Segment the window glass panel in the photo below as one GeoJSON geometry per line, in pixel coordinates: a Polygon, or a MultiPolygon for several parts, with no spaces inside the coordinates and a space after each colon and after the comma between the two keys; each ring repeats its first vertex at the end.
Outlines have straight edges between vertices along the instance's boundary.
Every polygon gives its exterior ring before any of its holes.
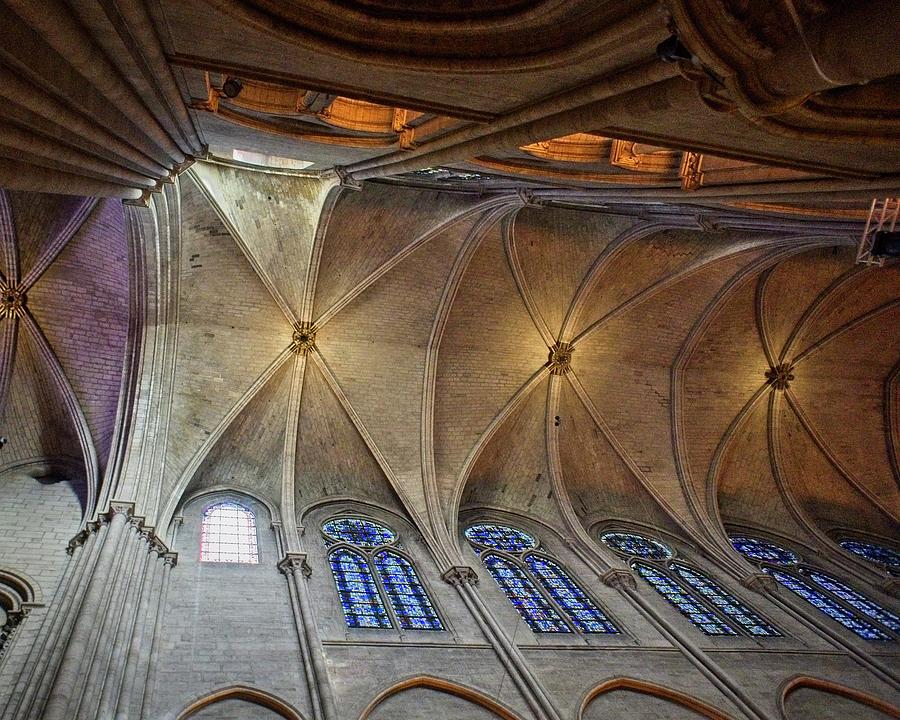
{"type": "Polygon", "coordinates": [[[856,540],[846,539],[839,542],[843,548],[874,563],[884,565],[893,574],[900,574],[900,553],[890,548],[866,542],[856,540]]]}
{"type": "Polygon", "coordinates": [[[782,635],[774,627],[767,623],[744,604],[701,571],[679,564],[672,564],[672,569],[677,575],[718,609],[750,634],[756,636],[777,636],[782,635]]]}
{"type": "Polygon", "coordinates": [[[641,563],[634,563],[633,566],[637,571],[651,586],[695,625],[708,635],[737,635],[736,631],[729,625],[710,612],[686,592],[681,586],[655,567],[641,563]]]}
{"type": "Polygon", "coordinates": [[[357,518],[339,518],[325,523],[323,527],[324,533],[333,539],[346,542],[360,547],[371,548],[392,543],[396,540],[396,534],[387,527],[370,521],[357,518]]]}
{"type": "Polygon", "coordinates": [[[739,552],[750,559],[784,565],[794,564],[798,562],[798,557],[791,551],[767,541],[741,536],[735,536],[730,538],[733,547],[739,552]]]}
{"type": "Polygon", "coordinates": [[[534,632],[563,633],[571,632],[570,628],[538,590],[533,583],[518,566],[495,555],[488,554],[481,557],[485,566],[519,613],[534,632]]]}
{"type": "Polygon", "coordinates": [[[345,548],[340,548],[329,555],[329,561],[348,627],[355,628],[388,628],[392,626],[375,582],[365,558],[358,554],[345,548]]]}
{"type": "Polygon", "coordinates": [[[840,605],[807,583],[797,578],[792,575],[776,569],[765,567],[764,571],[773,576],[778,582],[839,623],[863,638],[869,640],[890,640],[889,636],[874,626],[858,617],[854,613],[840,605]]]}
{"type": "Polygon", "coordinates": [[[242,563],[256,564],[259,562],[255,516],[251,510],[235,502],[226,501],[208,507],[204,512],[201,528],[201,547],[200,560],[207,562],[242,563]]]}
{"type": "Polygon", "coordinates": [[[536,542],[534,538],[526,533],[516,529],[505,526],[493,524],[480,524],[469,527],[464,533],[466,538],[471,542],[482,546],[513,553],[518,553],[536,547],[536,542]]]}
{"type": "Polygon", "coordinates": [[[524,558],[531,571],[538,579],[548,593],[564,611],[579,630],[585,633],[615,633],[619,631],[597,606],[559,565],[545,557],[530,554],[524,558]]]}
{"type": "Polygon", "coordinates": [[[636,534],[620,532],[610,532],[602,535],[601,540],[608,546],[625,554],[652,560],[662,560],[670,558],[674,555],[670,548],[659,541],[636,534]]]}
{"type": "Polygon", "coordinates": [[[389,551],[382,551],[375,556],[375,563],[393,609],[402,628],[406,629],[443,630],[443,627],[432,604],[413,567],[402,555],[389,551]]]}
{"type": "Polygon", "coordinates": [[[823,572],[815,570],[807,571],[808,576],[821,586],[869,617],[881,623],[895,632],[900,633],[900,618],[896,615],[835,578],[823,572]]]}

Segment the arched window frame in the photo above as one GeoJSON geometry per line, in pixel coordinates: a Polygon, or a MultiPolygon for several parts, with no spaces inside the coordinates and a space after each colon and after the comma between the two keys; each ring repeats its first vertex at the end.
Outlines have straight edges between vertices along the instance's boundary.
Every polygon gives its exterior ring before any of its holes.
{"type": "Polygon", "coordinates": [[[851,543],[863,546],[870,546],[878,551],[885,551],[891,554],[900,555],[900,550],[889,543],[876,538],[845,534],[841,534],[836,541],[843,551],[852,555],[854,559],[858,559],[875,568],[880,572],[896,577],[900,577],[900,564],[884,561],[872,556],[872,554],[848,548],[846,544],[851,543]]]}
{"type": "Polygon", "coordinates": [[[5,617],[0,627],[0,667],[8,655],[8,651],[12,646],[19,629],[33,608],[42,606],[41,595],[36,583],[32,578],[19,572],[0,567],[0,606],[5,617]]]}
{"type": "Polygon", "coordinates": [[[320,532],[326,547],[326,558],[330,565],[332,555],[342,549],[349,551],[363,558],[374,583],[390,623],[390,628],[364,628],[385,630],[392,629],[402,632],[447,632],[447,625],[442,614],[434,600],[434,594],[426,581],[418,570],[414,559],[401,545],[401,533],[385,522],[361,513],[343,513],[338,515],[330,516],[321,522],[320,532]],[[395,609],[381,572],[376,561],[376,556],[383,552],[390,552],[404,559],[412,569],[418,583],[422,588],[439,625],[437,628],[408,628],[404,627],[395,609]],[[394,536],[391,541],[371,547],[366,547],[331,536],[325,529],[326,524],[340,520],[360,520],[387,528],[394,536]]]}
{"type": "Polygon", "coordinates": [[[200,514],[200,540],[198,544],[198,558],[200,562],[224,565],[260,565],[260,545],[258,515],[257,511],[245,501],[230,495],[217,497],[213,500],[203,504],[200,514]],[[203,558],[204,550],[204,535],[207,525],[208,516],[213,509],[225,505],[233,505],[238,507],[249,514],[252,519],[252,525],[254,533],[252,545],[255,560],[243,561],[232,561],[207,559],[203,558]]]}
{"type": "Polygon", "coordinates": [[[628,562],[629,567],[696,628],[710,637],[750,637],[755,639],[781,637],[785,634],[762,613],[735,594],[721,581],[693,563],[680,556],[678,548],[649,533],[628,528],[606,527],[597,534],[603,544],[628,562]],[[704,623],[694,619],[689,613],[673,601],[641,572],[640,566],[649,567],[708,614],[715,618],[716,623],[704,623]],[[605,542],[603,537],[612,534],[625,534],[639,537],[660,545],[668,551],[668,557],[654,558],[624,551],[605,542]],[[743,609],[743,614],[757,621],[748,623],[739,621],[736,616],[729,614],[691,583],[677,569],[682,568],[697,575],[705,582],[716,588],[733,603],[743,609]],[[716,624],[724,629],[718,632],[711,628],[716,624]],[[753,627],[760,628],[756,632],[753,627]]]}
{"type": "Polygon", "coordinates": [[[739,538],[745,538],[771,544],[787,551],[796,557],[794,561],[781,563],[749,557],[735,547],[735,552],[765,573],[771,576],[793,596],[802,600],[848,631],[867,641],[898,641],[900,634],[874,617],[840,596],[815,579],[815,575],[826,576],[840,583],[871,605],[895,617],[899,624],[900,620],[891,610],[859,590],[852,584],[828,570],[816,566],[804,560],[804,554],[793,549],[779,540],[754,532],[737,531],[729,533],[729,541],[739,538]],[[802,585],[806,585],[828,602],[832,603],[845,613],[849,614],[859,627],[859,630],[842,622],[804,597],[797,589],[802,589],[802,585]],[[779,575],[792,579],[796,589],[792,589],[779,575]],[[873,628],[876,632],[872,634],[863,628],[867,627],[873,628]]]}
{"type": "Polygon", "coordinates": [[[490,519],[479,519],[466,523],[466,529],[480,525],[494,525],[507,527],[527,535],[534,540],[534,545],[519,552],[506,551],[477,542],[464,535],[465,539],[490,574],[484,559],[489,556],[496,556],[516,567],[531,583],[539,595],[553,610],[568,630],[544,631],[536,630],[526,618],[521,618],[535,633],[546,634],[611,635],[621,634],[621,630],[613,620],[610,613],[561,561],[545,548],[538,535],[508,522],[490,519]],[[545,586],[543,580],[533,572],[528,561],[529,556],[542,559],[558,567],[568,578],[604,616],[608,627],[607,631],[585,631],[578,626],[565,607],[554,598],[545,586]]]}

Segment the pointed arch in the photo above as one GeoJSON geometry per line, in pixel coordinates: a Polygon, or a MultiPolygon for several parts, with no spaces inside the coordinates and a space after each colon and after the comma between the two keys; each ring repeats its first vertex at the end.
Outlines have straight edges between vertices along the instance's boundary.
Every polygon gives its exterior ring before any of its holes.
{"type": "Polygon", "coordinates": [[[894,718],[900,718],[900,709],[890,703],[865,692],[831,681],[810,676],[799,675],[788,679],[782,687],[779,699],[779,709],[782,717],[788,720],[789,716],[787,712],[786,704],[791,694],[802,689],[814,690],[845,698],[883,713],[894,718]]]}
{"type": "Polygon", "coordinates": [[[368,720],[379,706],[389,698],[405,691],[416,688],[429,689],[457,697],[483,708],[493,713],[501,720],[522,720],[513,711],[486,695],[477,690],[448,680],[427,675],[419,675],[400,681],[378,693],[363,710],[358,720],[368,720]]]}
{"type": "Polygon", "coordinates": [[[693,711],[703,717],[713,720],[734,720],[731,716],[726,714],[717,708],[698,699],[676,690],[651,682],[629,677],[620,677],[607,680],[594,687],[586,693],[577,714],[578,720],[582,720],[585,712],[593,701],[600,696],[618,690],[626,690],[663,699],[671,703],[693,711]]]}
{"type": "Polygon", "coordinates": [[[287,720],[305,720],[304,716],[290,704],[271,693],[248,685],[237,684],[223,687],[203,696],[192,702],[174,716],[174,720],[186,720],[194,716],[205,708],[220,702],[231,699],[236,699],[262,706],[277,713],[287,720]]]}

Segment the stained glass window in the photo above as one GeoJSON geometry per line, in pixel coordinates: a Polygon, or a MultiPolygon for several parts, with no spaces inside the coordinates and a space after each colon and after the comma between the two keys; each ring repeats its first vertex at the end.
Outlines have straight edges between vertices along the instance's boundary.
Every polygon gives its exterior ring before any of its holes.
{"type": "Polygon", "coordinates": [[[537,589],[529,577],[515,564],[496,555],[486,554],[482,559],[486,567],[521,616],[534,632],[544,632],[567,633],[572,631],[552,606],[537,589]]]}
{"type": "Polygon", "coordinates": [[[697,570],[675,562],[671,568],[679,577],[730,619],[739,625],[749,634],[755,636],[778,636],[782,635],[774,627],[767,623],[740,601],[703,573],[697,570]]]}
{"type": "Polygon", "coordinates": [[[524,559],[532,573],[539,581],[547,592],[562,609],[577,628],[584,633],[617,633],[618,629],[612,623],[571,577],[556,563],[545,557],[529,553],[524,559]]]}
{"type": "Polygon", "coordinates": [[[387,546],[399,547],[396,533],[389,528],[369,520],[353,517],[330,520],[322,526],[326,546],[336,548],[329,557],[348,627],[389,628],[397,626],[403,629],[420,630],[444,630],[443,626],[435,609],[411,562],[400,552],[383,548],[387,546]],[[389,608],[385,602],[376,575],[387,597],[389,608]],[[345,545],[351,545],[359,550],[351,550],[345,545]]]}
{"type": "Polygon", "coordinates": [[[791,551],[767,541],[756,538],[733,536],[730,540],[734,548],[746,557],[759,561],[782,565],[796,564],[799,558],[791,551]]]}
{"type": "Polygon", "coordinates": [[[325,523],[323,527],[325,534],[336,540],[347,542],[359,547],[374,548],[389,544],[396,540],[396,534],[386,527],[370,521],[358,518],[339,518],[325,523]]]}
{"type": "Polygon", "coordinates": [[[683,588],[676,582],[657,568],[640,562],[634,562],[633,567],[655,590],[684,615],[695,625],[708,635],[721,636],[730,636],[737,635],[735,629],[708,610],[698,602],[683,588]]]}
{"type": "Polygon", "coordinates": [[[863,638],[869,640],[891,640],[888,635],[871,624],[861,619],[855,614],[807,583],[792,575],[774,568],[764,567],[764,571],[772,576],[782,585],[839,623],[863,638]]]}
{"type": "Polygon", "coordinates": [[[513,553],[518,553],[536,547],[536,542],[534,538],[526,533],[506,526],[491,524],[480,524],[469,527],[464,533],[466,538],[471,542],[481,546],[513,553]]]}
{"type": "Polygon", "coordinates": [[[601,539],[606,545],[627,555],[653,560],[663,560],[671,558],[673,554],[670,548],[664,544],[656,540],[632,533],[616,532],[602,534],[601,539]]]}
{"type": "Polygon", "coordinates": [[[237,563],[258,564],[259,560],[255,516],[251,510],[236,502],[224,501],[211,506],[204,511],[201,527],[201,544],[200,560],[206,562],[237,563]]]}
{"type": "Polygon", "coordinates": [[[366,560],[362,555],[344,548],[340,548],[331,553],[329,557],[330,564],[340,598],[347,625],[352,628],[390,628],[392,624],[366,560]]]}
{"type": "Polygon", "coordinates": [[[390,551],[381,551],[375,557],[375,563],[395,615],[401,627],[405,629],[442,630],[442,625],[433,606],[414,569],[407,559],[400,554],[390,551]]]}
{"type": "Polygon", "coordinates": [[[843,539],[839,544],[845,549],[871,562],[885,566],[891,574],[900,574],[900,553],[890,548],[867,542],[849,539],[843,539]]]}
{"type": "Polygon", "coordinates": [[[879,622],[895,632],[900,633],[900,618],[896,615],[863,595],[844,583],[823,572],[815,570],[810,570],[806,573],[816,583],[870,618],[879,622]]]}

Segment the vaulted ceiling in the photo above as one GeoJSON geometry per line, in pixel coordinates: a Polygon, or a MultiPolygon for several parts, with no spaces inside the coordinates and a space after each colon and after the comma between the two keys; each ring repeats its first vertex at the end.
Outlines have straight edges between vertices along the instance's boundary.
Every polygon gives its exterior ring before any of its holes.
{"type": "Polygon", "coordinates": [[[710,546],[723,543],[725,525],[762,526],[795,538],[827,542],[839,530],[893,537],[897,530],[900,379],[900,266],[857,267],[852,237],[816,226],[776,232],[749,228],[746,218],[720,218],[715,224],[676,214],[664,219],[580,207],[532,206],[520,194],[478,195],[369,182],[358,193],[311,176],[252,172],[204,162],[180,180],[182,232],[178,261],[178,346],[161,488],[163,524],[186,496],[214,487],[237,487],[265,498],[288,520],[325,500],[354,496],[409,514],[445,562],[454,562],[456,525],[461,510],[478,506],[529,514],[568,532],[584,532],[607,520],[649,523],[710,546]]]}

